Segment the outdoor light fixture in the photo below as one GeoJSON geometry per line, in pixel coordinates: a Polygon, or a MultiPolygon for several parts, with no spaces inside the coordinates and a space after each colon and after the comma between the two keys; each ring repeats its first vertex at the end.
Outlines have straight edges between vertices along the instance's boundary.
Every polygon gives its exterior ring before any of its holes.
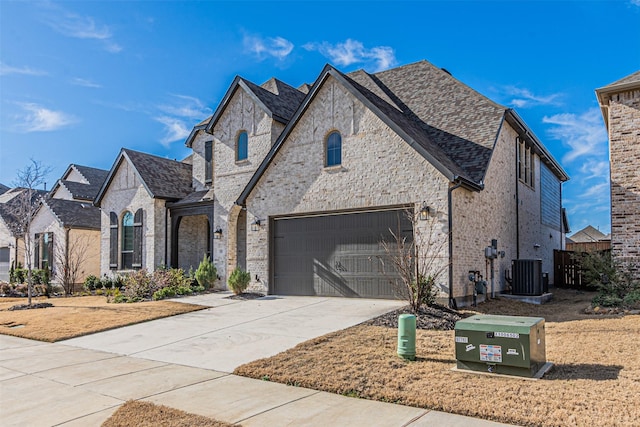
{"type": "Polygon", "coordinates": [[[222,233],[223,235],[222,229],[219,227],[217,227],[213,234],[214,238],[214,239],[218,240],[222,238],[222,233]]]}
{"type": "Polygon", "coordinates": [[[251,224],[251,230],[254,231],[259,231],[261,226],[261,220],[258,218],[254,218],[254,220],[251,224]]]}
{"type": "Polygon", "coordinates": [[[423,221],[426,221],[428,218],[430,213],[430,209],[427,205],[426,202],[423,201],[422,207],[421,208],[419,212],[419,219],[423,221]]]}

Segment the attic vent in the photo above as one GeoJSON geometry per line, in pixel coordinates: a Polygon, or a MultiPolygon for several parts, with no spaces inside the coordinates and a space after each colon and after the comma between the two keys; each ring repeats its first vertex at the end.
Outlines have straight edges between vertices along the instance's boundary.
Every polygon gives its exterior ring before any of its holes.
{"type": "Polygon", "coordinates": [[[441,68],[442,72],[443,71],[451,76],[452,76],[452,73],[446,69],[445,68],[441,68]]]}

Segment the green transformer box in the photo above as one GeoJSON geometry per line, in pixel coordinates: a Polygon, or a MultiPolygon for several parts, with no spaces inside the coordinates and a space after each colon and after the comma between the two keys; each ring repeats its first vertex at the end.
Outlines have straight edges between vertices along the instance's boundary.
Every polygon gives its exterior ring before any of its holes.
{"type": "Polygon", "coordinates": [[[546,363],[545,336],[544,323],[544,318],[494,315],[475,315],[459,321],[455,324],[455,350],[458,369],[527,377],[532,378],[546,363]]]}

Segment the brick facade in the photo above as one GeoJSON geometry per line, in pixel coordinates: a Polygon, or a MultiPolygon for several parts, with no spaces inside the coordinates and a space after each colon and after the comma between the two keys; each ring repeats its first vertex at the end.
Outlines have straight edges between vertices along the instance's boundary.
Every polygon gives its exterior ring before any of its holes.
{"type": "Polygon", "coordinates": [[[618,84],[614,83],[608,87],[598,90],[601,106],[604,110],[605,120],[608,126],[610,147],[611,206],[611,239],[612,253],[615,260],[622,264],[635,267],[635,276],[640,279],[640,75],[636,74],[635,81],[625,82],[618,84]]]}

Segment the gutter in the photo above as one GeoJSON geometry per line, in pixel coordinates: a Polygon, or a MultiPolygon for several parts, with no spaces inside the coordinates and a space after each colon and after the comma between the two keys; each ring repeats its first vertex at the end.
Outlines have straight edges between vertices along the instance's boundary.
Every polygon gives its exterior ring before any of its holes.
{"type": "Polygon", "coordinates": [[[457,309],[457,304],[453,296],[453,229],[452,206],[452,192],[456,189],[462,186],[462,181],[461,183],[459,179],[456,184],[448,188],[448,223],[449,245],[449,263],[448,267],[449,271],[449,279],[448,277],[449,285],[449,307],[453,309],[457,309]]]}

